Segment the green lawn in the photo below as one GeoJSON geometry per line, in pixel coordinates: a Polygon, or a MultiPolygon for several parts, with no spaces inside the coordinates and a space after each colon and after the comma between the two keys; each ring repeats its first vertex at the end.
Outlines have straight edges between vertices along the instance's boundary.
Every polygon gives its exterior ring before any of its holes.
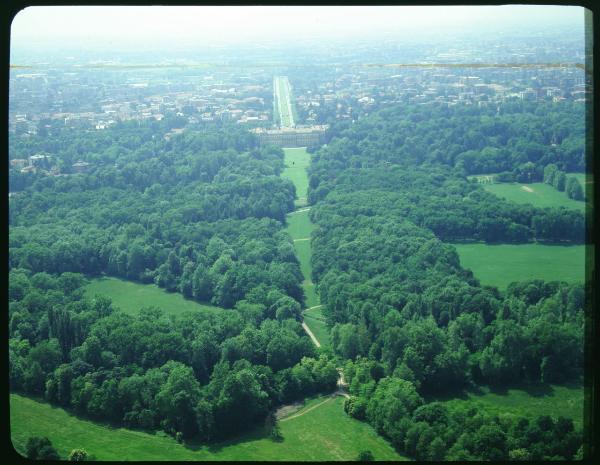
{"type": "Polygon", "coordinates": [[[463,396],[451,399],[443,398],[433,398],[427,400],[439,400],[449,405],[465,403],[479,402],[491,414],[509,414],[533,417],[544,415],[555,417],[561,416],[572,419],[576,428],[581,429],[583,424],[584,392],[582,385],[551,385],[539,384],[528,388],[512,388],[501,391],[492,391],[486,387],[482,387],[476,392],[465,392],[463,396]]]}
{"type": "Polygon", "coordinates": [[[330,339],[329,330],[327,326],[324,318],[321,312],[321,307],[313,309],[305,310],[303,314],[305,322],[309,327],[315,336],[322,346],[326,347],[330,347],[330,339]]]}
{"type": "Polygon", "coordinates": [[[566,246],[534,244],[526,244],[510,245],[506,244],[494,245],[489,245],[482,243],[467,243],[465,244],[454,244],[460,257],[461,265],[465,268],[471,269],[482,284],[496,286],[500,289],[505,289],[510,282],[531,279],[543,279],[549,281],[560,280],[570,282],[584,282],[585,274],[585,245],[566,246]]]}
{"type": "Polygon", "coordinates": [[[309,209],[288,214],[286,218],[287,224],[286,230],[294,240],[299,239],[305,239],[309,238],[314,228],[314,226],[309,217],[309,209]]]}
{"type": "Polygon", "coordinates": [[[300,241],[294,242],[294,246],[296,251],[296,254],[300,262],[300,267],[305,280],[311,281],[311,275],[312,269],[310,261],[311,257],[311,246],[309,240],[300,241]]]}
{"type": "Polygon", "coordinates": [[[307,205],[308,176],[306,170],[310,163],[311,155],[306,150],[306,148],[284,148],[285,157],[284,159],[285,167],[281,176],[292,181],[296,187],[297,200],[296,201],[296,206],[299,207],[307,205]]]}
{"type": "Polygon", "coordinates": [[[284,76],[274,78],[274,94],[277,105],[280,122],[280,127],[292,127],[294,124],[294,112],[290,86],[288,78],[284,76]]]}
{"type": "Polygon", "coordinates": [[[581,211],[585,211],[586,202],[578,201],[568,198],[565,192],[560,192],[550,185],[543,183],[520,184],[518,183],[497,183],[495,184],[483,184],[484,189],[489,192],[505,199],[519,203],[529,203],[537,207],[559,207],[561,206],[581,211]]]}
{"type": "Polygon", "coordinates": [[[308,280],[304,280],[302,284],[305,293],[306,301],[306,307],[309,308],[320,304],[318,295],[316,293],[315,286],[312,282],[308,280]]]}
{"type": "MultiPolygon", "coordinates": [[[[302,285],[304,290],[307,308],[319,305],[320,301],[315,291],[315,287],[311,280],[311,248],[310,237],[314,227],[309,217],[309,210],[303,210],[298,211],[287,215],[287,231],[294,240],[294,245],[304,279],[302,285]]],[[[299,200],[296,205],[302,208],[306,203],[306,193],[308,186],[308,178],[306,169],[310,163],[310,157],[305,148],[285,148],[285,169],[281,176],[290,179],[295,184],[299,200]]],[[[329,331],[321,316],[316,318],[312,310],[304,314],[304,320],[322,346],[329,346],[329,331]]]]}
{"type": "MultiPolygon", "coordinates": [[[[27,438],[31,436],[47,436],[62,457],[66,457],[73,448],[83,448],[99,460],[125,461],[160,460],[166,461],[201,460],[257,461],[274,460],[354,460],[361,450],[371,450],[377,460],[408,460],[399,454],[367,424],[348,417],[343,411],[343,399],[339,397],[328,401],[303,415],[279,423],[284,440],[276,443],[266,436],[264,428],[259,428],[232,441],[207,446],[196,444],[183,445],[161,433],[154,434],[113,427],[78,418],[64,410],[26,397],[12,394],[10,398],[11,434],[13,444],[17,450],[23,452],[27,438]]],[[[326,397],[311,399],[299,413],[323,401],[326,397]]]]}
{"type": "Polygon", "coordinates": [[[189,311],[222,311],[221,308],[196,302],[185,298],[180,293],[170,293],[153,284],[141,284],[112,277],[93,278],[85,289],[86,295],[93,298],[96,294],[105,295],[111,298],[114,305],[118,307],[123,311],[130,314],[137,313],[139,309],[143,307],[154,306],[164,310],[166,314],[178,314],[189,311]]]}

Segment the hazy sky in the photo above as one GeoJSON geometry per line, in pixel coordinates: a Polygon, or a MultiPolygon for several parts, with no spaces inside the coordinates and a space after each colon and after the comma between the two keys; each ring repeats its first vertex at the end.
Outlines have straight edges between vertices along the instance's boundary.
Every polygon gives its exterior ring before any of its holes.
{"type": "Polygon", "coordinates": [[[155,46],[167,43],[229,42],[254,40],[291,39],[302,37],[366,37],[384,33],[390,33],[402,35],[451,32],[470,30],[481,31],[502,28],[518,29],[539,28],[550,30],[556,27],[583,27],[583,8],[567,6],[510,5],[506,6],[407,7],[403,6],[279,6],[201,6],[195,7],[145,6],[141,7],[123,6],[92,7],[87,6],[30,7],[20,12],[14,19],[11,32],[12,45],[42,44],[54,41],[84,44],[99,43],[128,45],[155,46]]]}

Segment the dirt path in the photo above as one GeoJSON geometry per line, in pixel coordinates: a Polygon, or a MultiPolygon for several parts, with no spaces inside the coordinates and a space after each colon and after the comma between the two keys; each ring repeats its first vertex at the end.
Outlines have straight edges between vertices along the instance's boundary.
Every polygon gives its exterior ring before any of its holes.
{"type": "Polygon", "coordinates": [[[294,213],[299,213],[303,212],[308,211],[312,208],[309,207],[306,207],[293,211],[287,214],[289,215],[296,214],[294,213]]]}
{"type": "Polygon", "coordinates": [[[317,347],[321,347],[321,345],[305,322],[303,321],[301,324],[306,333],[307,333],[313,342],[316,346],[317,347]]]}
{"type": "Polygon", "coordinates": [[[304,312],[325,306],[321,304],[319,305],[314,306],[304,309],[303,312],[304,312]]]}
{"type": "Polygon", "coordinates": [[[533,192],[535,191],[531,188],[527,186],[522,185],[521,188],[522,189],[528,192],[533,192]]]}
{"type": "Polygon", "coordinates": [[[278,421],[282,422],[293,419],[301,416],[305,414],[330,401],[336,397],[332,395],[332,396],[321,402],[299,413],[282,419],[278,421]]]}
{"type": "Polygon", "coordinates": [[[347,392],[347,384],[344,379],[343,372],[342,368],[337,368],[338,374],[339,376],[337,384],[338,386],[338,390],[333,394],[340,395],[346,398],[350,398],[350,396],[347,392]]]}

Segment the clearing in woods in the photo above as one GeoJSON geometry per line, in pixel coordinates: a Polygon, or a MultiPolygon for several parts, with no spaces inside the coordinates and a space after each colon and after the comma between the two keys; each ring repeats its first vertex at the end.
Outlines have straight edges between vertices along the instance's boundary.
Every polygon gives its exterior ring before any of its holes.
{"type": "MultiPolygon", "coordinates": [[[[284,148],[285,157],[284,159],[285,167],[281,175],[283,178],[290,179],[296,187],[296,193],[297,197],[295,204],[297,208],[303,207],[307,205],[308,176],[306,170],[310,163],[310,155],[305,148],[284,148]]],[[[305,210],[300,208],[295,214],[299,214],[305,210]]]]}
{"type": "Polygon", "coordinates": [[[306,401],[300,411],[290,413],[297,416],[279,423],[283,440],[279,442],[271,440],[267,427],[259,427],[233,440],[208,445],[191,442],[180,444],[173,438],[163,433],[151,433],[112,426],[79,418],[62,409],[37,400],[15,394],[10,394],[11,438],[16,450],[23,454],[27,439],[32,436],[46,436],[64,459],[72,449],[83,448],[99,460],[124,461],[128,460],[137,461],[284,461],[353,461],[362,450],[371,450],[376,460],[400,461],[409,459],[401,455],[368,424],[349,417],[343,410],[343,397],[320,396],[306,401]],[[318,408],[312,408],[321,403],[318,408]]]}
{"type": "Polygon", "coordinates": [[[97,294],[110,297],[114,306],[119,307],[123,312],[136,315],[140,308],[152,306],[160,308],[167,314],[179,314],[190,311],[224,311],[220,307],[204,304],[185,298],[180,293],[172,293],[160,288],[154,284],[142,284],[111,277],[103,277],[99,278],[93,278],[89,284],[85,286],[85,295],[92,298],[97,294]]]}
{"type": "Polygon", "coordinates": [[[518,183],[487,183],[482,185],[485,190],[497,196],[516,203],[528,203],[540,208],[551,207],[565,207],[581,211],[585,211],[586,203],[582,201],[578,201],[568,198],[565,192],[560,192],[550,185],[543,183],[533,183],[525,185],[518,183]]]}
{"type": "Polygon", "coordinates": [[[316,317],[311,307],[319,306],[320,302],[311,279],[312,270],[311,263],[311,248],[310,237],[314,227],[309,217],[310,207],[306,207],[306,194],[308,187],[308,177],[306,169],[310,163],[310,156],[305,148],[284,148],[286,169],[282,172],[282,177],[289,179],[294,183],[299,200],[296,204],[299,209],[287,215],[287,231],[294,241],[294,245],[304,279],[302,285],[305,293],[307,310],[303,312],[305,323],[322,346],[329,346],[329,331],[321,314],[316,317]]]}
{"type": "Polygon", "coordinates": [[[548,281],[565,281],[571,283],[583,283],[585,278],[586,250],[586,245],[571,245],[567,246],[557,245],[529,244],[505,244],[491,245],[483,243],[454,243],[460,258],[461,266],[472,270],[475,276],[482,284],[495,286],[502,290],[506,289],[507,285],[512,282],[533,279],[542,279],[548,281]]]}
{"type": "Polygon", "coordinates": [[[277,76],[273,78],[274,96],[277,103],[276,104],[277,111],[280,121],[280,127],[287,127],[292,128],[295,126],[294,119],[294,113],[291,93],[291,89],[288,78],[285,76],[277,76]]]}

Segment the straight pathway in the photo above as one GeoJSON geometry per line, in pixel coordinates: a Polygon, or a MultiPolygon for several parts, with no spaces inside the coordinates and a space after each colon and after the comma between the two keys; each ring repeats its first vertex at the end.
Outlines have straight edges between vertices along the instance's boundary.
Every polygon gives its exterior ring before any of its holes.
{"type": "Polygon", "coordinates": [[[301,323],[302,327],[309,336],[315,345],[317,347],[321,347],[321,345],[305,322],[304,321],[301,323]]]}

